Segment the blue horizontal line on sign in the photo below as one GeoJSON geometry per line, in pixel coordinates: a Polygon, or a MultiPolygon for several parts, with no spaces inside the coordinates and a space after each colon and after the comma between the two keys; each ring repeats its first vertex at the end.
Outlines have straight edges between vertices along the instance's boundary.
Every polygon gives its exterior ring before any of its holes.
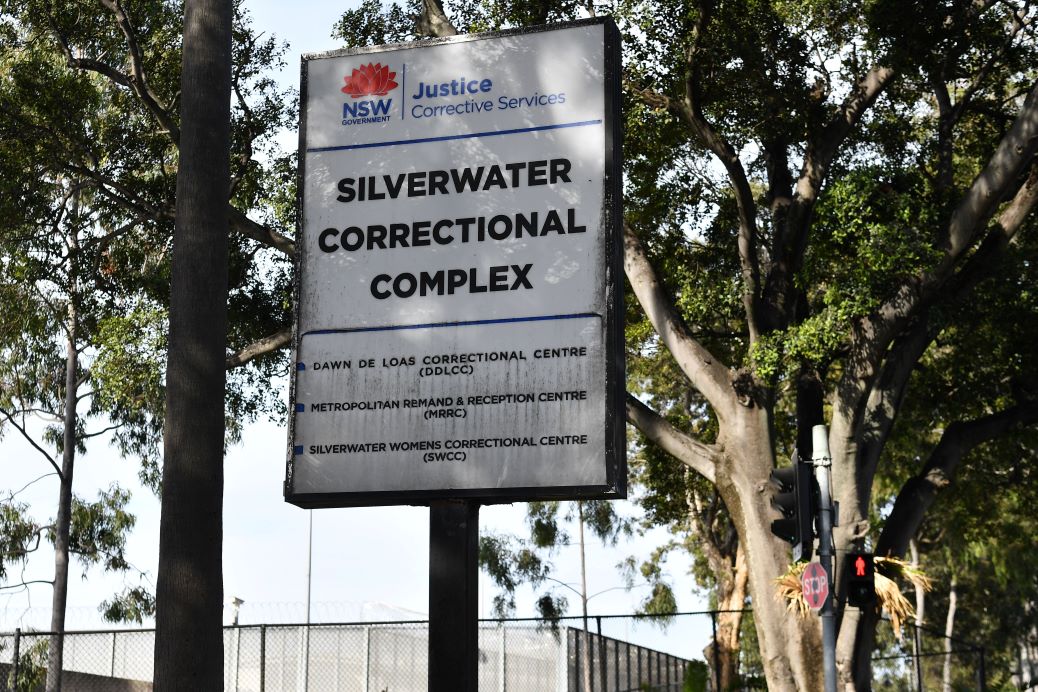
{"type": "Polygon", "coordinates": [[[588,318],[600,318],[600,315],[593,313],[580,313],[576,314],[551,315],[527,317],[493,319],[457,322],[446,322],[409,325],[399,325],[317,330],[305,332],[302,336],[347,333],[386,331],[471,326],[495,324],[540,321],[588,318]]]}
{"type": "Polygon", "coordinates": [[[603,123],[602,119],[592,120],[515,129],[491,131],[444,136],[359,144],[308,148],[307,153],[350,150],[432,142],[507,135],[548,130],[599,125],[603,123]]]}

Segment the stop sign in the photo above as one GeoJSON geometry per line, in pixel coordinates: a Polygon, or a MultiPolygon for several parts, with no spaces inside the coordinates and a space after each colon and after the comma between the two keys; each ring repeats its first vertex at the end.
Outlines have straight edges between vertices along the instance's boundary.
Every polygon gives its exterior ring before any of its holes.
{"type": "Polygon", "coordinates": [[[827,576],[821,565],[815,561],[808,564],[801,578],[802,592],[805,600],[809,607],[814,610],[820,609],[824,603],[829,593],[829,585],[827,576]]]}

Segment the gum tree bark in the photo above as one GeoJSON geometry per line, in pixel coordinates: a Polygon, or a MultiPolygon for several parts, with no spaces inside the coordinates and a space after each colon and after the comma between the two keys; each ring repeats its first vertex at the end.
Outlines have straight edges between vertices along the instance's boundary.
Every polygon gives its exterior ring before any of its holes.
{"type": "Polygon", "coordinates": [[[55,570],[52,596],[51,633],[49,642],[46,684],[46,692],[58,692],[61,688],[61,673],[63,666],[63,650],[68,584],[72,498],[72,488],[76,446],[78,374],[79,367],[77,342],[78,334],[78,312],[74,301],[77,295],[75,266],[77,245],[76,230],[71,235],[69,280],[70,288],[66,327],[66,358],[63,444],[58,507],[54,530],[55,570]]]}
{"type": "Polygon", "coordinates": [[[222,508],[228,266],[228,216],[232,2],[228,0],[187,0],[185,12],[181,89],[183,93],[171,292],[169,351],[166,380],[167,404],[166,409],[155,650],[155,690],[223,690],[222,587],[222,508]]]}

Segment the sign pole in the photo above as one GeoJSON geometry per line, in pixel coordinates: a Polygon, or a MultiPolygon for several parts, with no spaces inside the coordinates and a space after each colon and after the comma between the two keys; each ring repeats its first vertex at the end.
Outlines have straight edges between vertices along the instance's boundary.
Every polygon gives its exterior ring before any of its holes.
{"type": "Polygon", "coordinates": [[[837,677],[835,660],[836,634],[833,601],[834,591],[832,587],[834,574],[832,542],[833,510],[830,487],[831,459],[829,449],[827,429],[825,425],[817,425],[812,428],[812,459],[819,488],[819,510],[818,523],[819,545],[819,561],[826,574],[830,588],[821,609],[823,648],[823,672],[826,692],[837,692],[837,677]]]}
{"type": "Polygon", "coordinates": [[[478,692],[478,521],[479,505],[476,501],[434,501],[430,505],[429,657],[428,672],[430,692],[478,692]]]}

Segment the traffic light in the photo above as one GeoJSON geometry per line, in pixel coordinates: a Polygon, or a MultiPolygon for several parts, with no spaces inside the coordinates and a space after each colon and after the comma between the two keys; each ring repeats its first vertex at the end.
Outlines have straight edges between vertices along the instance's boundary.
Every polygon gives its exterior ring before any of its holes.
{"type": "Polygon", "coordinates": [[[793,561],[809,561],[812,556],[814,536],[814,514],[815,506],[813,468],[811,464],[803,463],[795,455],[791,467],[772,470],[770,481],[778,489],[772,496],[771,505],[782,513],[783,518],[774,520],[771,525],[771,533],[793,544],[793,561]]]}
{"type": "Polygon", "coordinates": [[[876,599],[875,584],[874,555],[866,553],[848,553],[845,560],[846,586],[846,598],[849,605],[860,608],[872,605],[876,599]]]}

